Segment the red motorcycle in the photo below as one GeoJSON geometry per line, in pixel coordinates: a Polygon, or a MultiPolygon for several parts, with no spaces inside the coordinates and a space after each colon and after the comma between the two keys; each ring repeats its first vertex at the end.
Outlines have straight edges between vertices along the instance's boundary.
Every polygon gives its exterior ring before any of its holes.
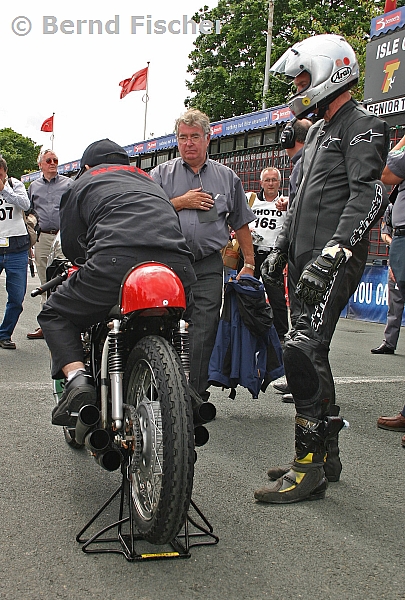
{"type": "MultiPolygon", "coordinates": [[[[215,406],[201,400],[188,386],[189,365],[188,332],[182,317],[186,305],[185,294],[180,278],[168,267],[155,261],[136,265],[125,276],[121,286],[118,302],[105,322],[98,323],[82,333],[86,369],[94,378],[98,398],[97,406],[87,405],[80,409],[75,429],[64,428],[65,440],[75,448],[86,447],[105,470],[114,471],[121,468],[125,495],[129,498],[131,519],[143,539],[154,544],[172,543],[187,520],[191,500],[196,447],[208,442],[208,432],[204,425],[215,417],[215,406]]],[[[53,289],[68,277],[72,269],[66,261],[55,259],[47,271],[53,276],[45,285],[30,294],[34,296],[53,289]]],[[[57,401],[63,390],[63,381],[54,382],[54,391],[57,401]]],[[[134,551],[127,548],[124,553],[128,559],[134,560],[134,551]]]]}

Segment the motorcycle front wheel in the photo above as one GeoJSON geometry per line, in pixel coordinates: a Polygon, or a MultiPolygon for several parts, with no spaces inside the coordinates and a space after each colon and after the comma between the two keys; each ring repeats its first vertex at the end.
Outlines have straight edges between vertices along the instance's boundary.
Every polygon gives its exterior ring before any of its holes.
{"type": "Polygon", "coordinates": [[[147,336],[138,342],[128,358],[124,379],[125,403],[135,407],[138,422],[136,427],[138,440],[128,467],[128,478],[127,482],[133,509],[135,525],[144,539],[153,544],[166,544],[174,539],[184,524],[191,498],[194,470],[194,435],[191,404],[186,378],[179,357],[171,346],[165,339],[158,336],[147,336]]]}

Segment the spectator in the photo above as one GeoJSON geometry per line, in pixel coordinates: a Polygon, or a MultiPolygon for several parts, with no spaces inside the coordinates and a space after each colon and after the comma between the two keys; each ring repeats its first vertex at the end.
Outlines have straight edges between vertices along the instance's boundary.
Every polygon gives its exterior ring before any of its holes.
{"type": "Polygon", "coordinates": [[[342,36],[327,34],[308,38],[296,44],[281,57],[271,70],[291,77],[297,90],[289,102],[290,109],[298,119],[310,113],[316,113],[318,122],[309,129],[304,148],[296,196],[272,251],[262,266],[262,275],[271,284],[281,280],[287,259],[290,305],[292,328],[284,345],[284,363],[287,381],[293,395],[296,409],[295,428],[295,457],[289,469],[272,484],[254,492],[257,500],[272,503],[287,503],[324,498],[327,485],[324,468],[325,460],[335,481],[339,480],[341,468],[337,435],[343,424],[335,398],[335,389],[328,357],[331,340],[341,312],[360,281],[368,255],[368,232],[384,211],[387,201],[385,188],[380,180],[388,149],[389,133],[387,124],[361,107],[352,99],[349,89],[357,83],[359,75],[358,63],[353,49],[342,36]]]}
{"type": "MultiPolygon", "coordinates": [[[[271,167],[267,167],[260,174],[261,189],[254,200],[252,210],[255,215],[256,219],[250,226],[252,233],[254,251],[255,267],[254,276],[258,279],[262,278],[260,269],[262,264],[272,249],[275,240],[284,222],[286,214],[286,208],[278,209],[276,204],[278,200],[284,206],[284,199],[279,192],[281,181],[281,175],[278,169],[271,167]]],[[[265,285],[266,294],[273,311],[274,326],[281,342],[284,342],[284,337],[288,330],[288,313],[284,285],[278,287],[265,285]]]]}
{"type": "Polygon", "coordinates": [[[164,190],[178,212],[182,231],[195,257],[194,269],[197,277],[197,283],[193,285],[193,294],[195,303],[190,331],[191,335],[190,382],[204,400],[208,400],[208,366],[215,340],[222,298],[223,278],[223,263],[220,251],[227,244],[229,237],[229,226],[234,230],[244,258],[244,265],[238,276],[245,274],[253,275],[255,266],[252,239],[248,223],[254,220],[254,215],[248,205],[241,181],[233,171],[224,165],[208,158],[207,151],[210,140],[210,124],[208,116],[198,110],[190,109],[177,120],[175,128],[180,156],[156,167],[150,173],[152,177],[164,190]]]}
{"type": "Polygon", "coordinates": [[[16,345],[11,338],[23,308],[23,303],[26,291],[27,281],[28,254],[30,247],[30,242],[22,211],[28,210],[30,203],[24,185],[18,180],[7,176],[8,167],[4,158],[0,156],[0,274],[4,269],[6,278],[6,288],[8,296],[5,310],[0,328],[0,347],[4,349],[16,349],[16,345]]]}
{"type": "MultiPolygon", "coordinates": [[[[42,176],[31,183],[28,190],[28,195],[31,202],[31,208],[35,213],[38,219],[39,233],[39,239],[35,246],[35,260],[38,274],[41,284],[46,283],[46,269],[49,255],[55,237],[59,230],[59,208],[62,195],[71,185],[71,179],[62,175],[58,175],[58,159],[56,154],[51,149],[45,149],[39,155],[37,161],[42,172],[42,176]]],[[[28,339],[43,339],[42,329],[38,327],[34,332],[26,334],[28,339]]],[[[46,294],[42,294],[41,299],[41,308],[46,300],[46,294]]],[[[56,257],[64,257],[60,255],[56,257]]]]}
{"type": "Polygon", "coordinates": [[[289,204],[291,204],[296,195],[297,187],[297,181],[299,174],[302,154],[307,134],[309,129],[312,125],[312,121],[306,118],[299,120],[297,119],[287,125],[282,132],[280,139],[280,144],[290,159],[293,165],[289,180],[289,197],[288,195],[289,204]]]}
{"type": "MultiPolygon", "coordinates": [[[[405,298],[405,135],[394,147],[390,152],[387,159],[387,163],[382,174],[382,181],[387,185],[398,185],[398,190],[397,196],[392,211],[392,221],[393,235],[389,254],[390,264],[402,298],[405,298]]],[[[401,412],[397,415],[393,417],[387,417],[381,416],[377,421],[378,428],[401,432],[405,432],[405,405],[401,412]]],[[[405,436],[403,436],[401,442],[403,447],[405,447],[405,436]]]]}
{"type": "Polygon", "coordinates": [[[117,301],[123,277],[135,264],[149,260],[162,260],[176,271],[183,283],[191,306],[189,289],[195,278],[191,262],[192,256],[181,232],[177,214],[162,190],[144,172],[129,164],[129,157],[124,149],[108,139],[93,142],[85,151],[81,161],[82,168],[77,179],[62,197],[60,214],[62,251],[73,264],[79,259],[84,265],[50,296],[38,318],[52,357],[52,377],[56,379],[66,376],[67,382],[61,400],[52,412],[52,424],[75,427],[76,414],[84,404],[95,402],[94,381],[85,370],[81,331],[104,319],[117,301]]]}
{"type": "MultiPolygon", "coordinates": [[[[376,354],[394,354],[397,344],[400,332],[404,307],[404,301],[395,280],[391,267],[389,265],[388,272],[388,308],[387,321],[385,329],[383,342],[376,348],[371,349],[371,353],[376,354]]],[[[390,247],[392,240],[392,212],[393,204],[389,203],[385,212],[381,225],[381,236],[383,241],[390,247]]]]}

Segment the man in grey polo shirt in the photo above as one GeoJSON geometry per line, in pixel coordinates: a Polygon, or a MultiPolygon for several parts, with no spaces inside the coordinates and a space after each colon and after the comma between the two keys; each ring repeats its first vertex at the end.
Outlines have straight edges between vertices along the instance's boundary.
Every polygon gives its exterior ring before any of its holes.
{"type": "MultiPolygon", "coordinates": [[[[28,191],[28,195],[31,202],[31,206],[37,215],[40,232],[39,240],[35,246],[35,260],[39,278],[43,285],[46,281],[46,270],[48,258],[55,237],[59,230],[59,210],[61,198],[63,194],[71,185],[71,179],[62,175],[58,175],[58,159],[56,154],[50,149],[40,151],[37,161],[42,172],[42,176],[30,184],[28,191]]],[[[37,328],[34,332],[26,334],[28,339],[43,339],[42,328],[37,328]]],[[[46,299],[46,294],[42,294],[41,299],[41,309],[46,299]]]]}
{"type": "Polygon", "coordinates": [[[254,275],[254,256],[251,233],[247,224],[256,218],[248,205],[241,181],[231,169],[208,158],[207,151],[210,140],[210,124],[208,116],[198,110],[190,109],[176,121],[175,128],[180,156],[156,167],[149,175],[163,188],[178,212],[182,231],[195,258],[194,269],[198,280],[193,286],[193,294],[195,302],[190,329],[191,336],[190,381],[203,400],[208,400],[208,366],[216,335],[222,298],[223,276],[223,264],[220,251],[226,244],[229,238],[229,226],[234,230],[244,257],[244,265],[239,274],[254,275]]]}

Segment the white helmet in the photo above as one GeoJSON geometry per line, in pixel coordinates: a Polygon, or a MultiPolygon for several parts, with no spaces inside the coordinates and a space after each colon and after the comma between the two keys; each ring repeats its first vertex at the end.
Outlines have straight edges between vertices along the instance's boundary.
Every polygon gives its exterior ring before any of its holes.
{"type": "Polygon", "coordinates": [[[331,101],[357,83],[359,75],[359,66],[353,49],[342,36],[331,34],[322,34],[324,35],[313,36],[295,44],[284,53],[278,61],[270,68],[270,72],[283,74],[293,79],[306,70],[310,75],[311,79],[307,88],[291,96],[287,102],[293,114],[299,119],[318,108],[326,107],[331,101]]]}

